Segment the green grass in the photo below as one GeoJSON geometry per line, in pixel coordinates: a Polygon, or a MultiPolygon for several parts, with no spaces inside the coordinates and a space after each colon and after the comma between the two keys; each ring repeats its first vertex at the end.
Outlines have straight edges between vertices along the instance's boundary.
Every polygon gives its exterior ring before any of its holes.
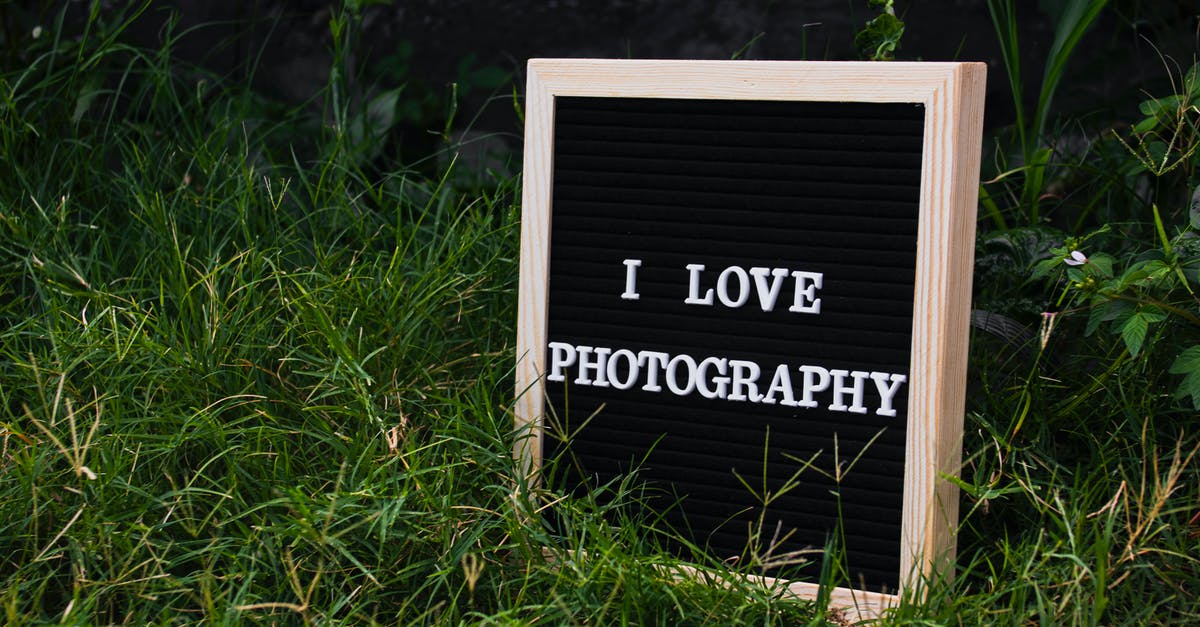
{"type": "MultiPolygon", "coordinates": [[[[573,498],[524,486],[511,454],[519,181],[510,176],[461,171],[451,144],[416,168],[387,161],[386,150],[363,151],[348,135],[362,120],[344,61],[353,40],[354,12],[337,14],[337,69],[325,91],[303,106],[287,108],[172,58],[173,30],[157,50],[126,46],[121,33],[138,10],[73,27],[49,24],[40,39],[7,40],[0,89],[0,601],[5,623],[301,622],[484,624],[837,624],[839,614],[734,576],[741,571],[699,555],[695,561],[724,578],[721,585],[683,574],[661,531],[629,517],[640,493],[635,478],[573,498]],[[561,514],[553,526],[540,515],[553,504],[561,514]]],[[[976,337],[966,443],[957,579],[930,583],[926,600],[907,600],[887,621],[897,624],[1184,624],[1200,619],[1200,512],[1194,415],[1171,397],[1169,362],[1154,354],[1172,343],[1171,326],[1156,326],[1140,356],[1130,358],[1118,336],[1084,336],[1084,320],[1066,315],[1043,350],[1012,351],[976,337]]]]}
{"type": "Polygon", "coordinates": [[[188,622],[575,623],[773,622],[808,610],[747,584],[716,588],[675,576],[651,538],[634,537],[635,525],[614,525],[594,498],[566,509],[569,530],[552,532],[538,514],[555,497],[519,491],[512,418],[518,199],[512,177],[459,176],[452,158],[433,173],[364,162],[343,133],[345,86],[335,81],[314,103],[289,111],[171,59],[171,47],[145,51],[120,45],[118,21],[109,41],[83,37],[36,46],[0,80],[0,287],[0,434],[0,602],[6,623],[188,622]]]}

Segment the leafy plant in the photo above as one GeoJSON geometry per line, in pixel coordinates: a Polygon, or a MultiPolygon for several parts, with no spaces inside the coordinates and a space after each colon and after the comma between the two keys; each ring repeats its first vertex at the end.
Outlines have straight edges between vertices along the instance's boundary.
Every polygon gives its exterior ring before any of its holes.
{"type": "MultiPolygon", "coordinates": [[[[1160,357],[1170,361],[1169,373],[1183,375],[1176,389],[1176,397],[1191,399],[1194,407],[1200,410],[1200,379],[1194,343],[1200,340],[1200,301],[1194,288],[1200,279],[1200,186],[1192,196],[1192,208],[1171,212],[1188,218],[1182,225],[1169,225],[1176,234],[1170,235],[1157,203],[1151,205],[1155,245],[1125,245],[1119,258],[1087,244],[1089,240],[1103,245],[1110,230],[1107,225],[1081,238],[1071,238],[1034,268],[1033,278],[1054,275],[1063,287],[1059,303],[1088,312],[1088,321],[1083,333],[1088,337],[1105,328],[1120,337],[1130,357],[1138,357],[1153,337],[1170,337],[1172,342],[1156,342],[1172,354],[1160,357]]],[[[1132,164],[1128,176],[1149,176],[1161,184],[1155,187],[1164,199],[1178,198],[1163,178],[1178,168],[1183,174],[1180,180],[1190,185],[1197,161],[1197,102],[1200,91],[1197,81],[1200,66],[1194,66],[1179,85],[1180,93],[1144,100],[1138,108],[1147,117],[1131,127],[1131,141],[1115,135],[1128,152],[1132,164]]]]}
{"type": "Polygon", "coordinates": [[[871,9],[880,11],[879,15],[867,22],[864,27],[855,37],[855,44],[859,57],[866,60],[877,61],[893,60],[900,45],[900,41],[905,29],[904,23],[895,15],[894,0],[868,0],[868,5],[871,9]]]}
{"type": "MultiPolygon", "coordinates": [[[[1183,75],[1176,93],[1160,98],[1153,98],[1142,101],[1138,109],[1145,117],[1131,127],[1131,139],[1127,141],[1118,134],[1113,134],[1136,160],[1137,164],[1145,171],[1156,177],[1161,177],[1182,166],[1186,178],[1194,173],[1196,152],[1200,145],[1200,62],[1183,75]]],[[[1193,220],[1200,220],[1200,216],[1193,216],[1193,220]]]]}

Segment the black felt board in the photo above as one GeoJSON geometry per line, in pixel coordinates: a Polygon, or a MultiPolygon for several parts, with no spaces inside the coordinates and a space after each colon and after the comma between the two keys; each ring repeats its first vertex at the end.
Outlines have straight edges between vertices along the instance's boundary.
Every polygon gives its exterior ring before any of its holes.
{"type": "MultiPolygon", "coordinates": [[[[835,434],[843,465],[879,434],[839,487],[813,469],[801,474],[801,486],[767,507],[765,536],[792,534],[775,553],[823,547],[834,530],[839,490],[847,559],[856,588],[897,590],[899,577],[907,392],[914,374],[909,372],[924,109],[920,104],[791,102],[561,97],[556,98],[547,327],[550,342],[751,360],[770,370],[780,363],[907,374],[909,379],[895,399],[896,418],[740,402],[574,384],[546,382],[548,426],[573,432],[595,413],[568,446],[584,472],[566,475],[567,485],[596,485],[638,466],[640,479],[668,496],[658,500],[669,521],[718,558],[742,554],[749,525],[763,509],[735,475],[776,488],[819,450],[816,467],[832,473],[835,434]],[[778,267],[824,273],[819,316],[787,312],[788,291],[773,312],[762,312],[754,300],[738,309],[686,305],[689,262],[707,265],[705,288],[713,286],[718,272],[729,265],[778,267]],[[622,300],[627,259],[640,259],[637,300],[622,300]],[[762,461],[768,430],[767,468],[762,461]],[[667,507],[682,496],[682,508],[667,507]]],[[[546,437],[545,460],[564,453],[554,437],[546,437]]]]}

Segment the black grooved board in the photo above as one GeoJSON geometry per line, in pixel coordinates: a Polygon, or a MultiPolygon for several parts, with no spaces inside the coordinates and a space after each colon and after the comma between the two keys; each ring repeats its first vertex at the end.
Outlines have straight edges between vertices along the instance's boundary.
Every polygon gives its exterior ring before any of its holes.
{"type": "MultiPolygon", "coordinates": [[[[637,467],[639,479],[662,497],[649,503],[666,512],[664,520],[718,557],[741,555],[747,541],[747,523],[757,520],[763,509],[738,476],[777,489],[800,468],[800,461],[816,456],[815,467],[831,474],[837,457],[844,466],[862,453],[840,486],[811,469],[800,475],[800,486],[773,501],[764,517],[768,539],[777,526],[792,534],[776,553],[823,547],[833,532],[840,501],[846,553],[854,585],[868,589],[898,588],[907,394],[913,374],[909,372],[924,108],[919,104],[557,97],[555,131],[548,311],[548,341],[624,350],[710,356],[758,362],[763,392],[778,364],[789,364],[797,388],[801,385],[797,366],[905,374],[911,379],[895,397],[896,418],[574,384],[575,368],[568,368],[566,382],[547,382],[547,429],[578,432],[565,451],[554,437],[546,437],[546,459],[569,453],[584,470],[565,474],[566,485],[597,485],[637,467]],[[793,293],[788,279],[773,311],[762,312],[752,287],[749,303],[738,309],[684,305],[689,286],[688,263],[705,263],[701,293],[731,264],[823,273],[820,315],[787,312],[793,293]],[[638,300],[624,300],[626,259],[639,259],[638,300]]],[[[872,410],[873,384],[867,380],[866,404],[872,410]]],[[[815,578],[817,565],[799,575],[815,578]]]]}

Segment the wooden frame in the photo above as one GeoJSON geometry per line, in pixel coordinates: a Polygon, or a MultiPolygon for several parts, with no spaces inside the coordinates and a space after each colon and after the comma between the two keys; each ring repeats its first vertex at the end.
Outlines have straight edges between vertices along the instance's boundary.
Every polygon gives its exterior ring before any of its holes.
{"type": "MultiPolygon", "coordinates": [[[[892,63],[534,59],[528,63],[518,326],[515,413],[520,436],[515,452],[531,483],[539,471],[547,337],[546,322],[556,96],[921,103],[925,111],[911,361],[912,381],[909,396],[902,521],[901,590],[914,590],[931,578],[952,576],[959,490],[942,475],[956,475],[960,467],[975,223],[986,65],[979,63],[892,63]]],[[[870,615],[897,601],[897,596],[837,588],[832,603],[870,615]]],[[[792,583],[789,590],[805,598],[816,596],[816,584],[792,583]]]]}

